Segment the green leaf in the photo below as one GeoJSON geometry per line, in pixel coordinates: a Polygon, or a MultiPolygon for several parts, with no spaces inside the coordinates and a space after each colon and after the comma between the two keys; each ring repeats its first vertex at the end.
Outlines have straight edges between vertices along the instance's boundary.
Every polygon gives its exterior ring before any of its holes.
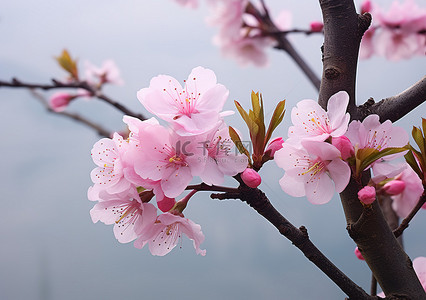
{"type": "Polygon", "coordinates": [[[246,111],[245,111],[239,103],[240,102],[238,102],[234,100],[235,105],[241,116],[248,126],[251,122],[250,121],[250,118],[246,111]]]}
{"type": "Polygon", "coordinates": [[[422,125],[423,135],[425,138],[426,132],[426,119],[424,118],[422,118],[422,125]]]}
{"type": "Polygon", "coordinates": [[[242,154],[246,155],[248,158],[249,164],[252,165],[250,154],[241,141],[239,136],[238,134],[233,127],[229,126],[229,134],[232,140],[239,151],[242,154]]]}
{"type": "Polygon", "coordinates": [[[285,113],[285,100],[283,100],[278,103],[275,109],[271,118],[265,138],[264,143],[266,145],[271,137],[273,132],[282,121],[285,113]]]}
{"type": "Polygon", "coordinates": [[[255,93],[253,90],[251,94],[251,99],[253,111],[255,116],[259,116],[261,108],[260,105],[259,97],[259,93],[255,93]]]}
{"type": "Polygon", "coordinates": [[[70,55],[68,51],[64,49],[59,57],[55,57],[55,58],[61,67],[70,74],[72,78],[78,80],[78,72],[76,60],[73,60],[70,55]]]}
{"type": "Polygon", "coordinates": [[[419,146],[420,152],[425,153],[426,151],[425,146],[425,142],[424,138],[420,129],[414,126],[413,127],[412,134],[413,138],[418,146],[419,146]]]}
{"type": "Polygon", "coordinates": [[[259,132],[259,127],[256,123],[254,119],[254,113],[250,110],[248,115],[247,113],[237,101],[234,101],[235,104],[240,114],[247,125],[250,133],[250,138],[253,143],[255,143],[255,139],[257,138],[258,130],[259,132]]]}
{"type": "Polygon", "coordinates": [[[356,164],[357,168],[356,170],[358,175],[365,169],[370,165],[379,159],[385,156],[402,152],[408,150],[408,148],[406,147],[390,147],[384,149],[380,151],[376,149],[372,148],[368,148],[360,149],[357,150],[356,155],[357,162],[356,164]]]}
{"type": "Polygon", "coordinates": [[[423,174],[419,167],[415,158],[412,151],[408,151],[406,155],[404,155],[404,157],[406,161],[410,166],[417,174],[422,180],[423,178],[423,174]]]}

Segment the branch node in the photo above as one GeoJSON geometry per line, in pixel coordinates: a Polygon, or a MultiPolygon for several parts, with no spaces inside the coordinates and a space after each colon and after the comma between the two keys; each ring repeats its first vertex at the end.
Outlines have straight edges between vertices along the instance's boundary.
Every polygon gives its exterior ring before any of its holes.
{"type": "Polygon", "coordinates": [[[361,39],[363,35],[366,31],[367,31],[370,25],[371,25],[372,17],[370,13],[367,12],[363,14],[358,16],[358,21],[359,35],[361,39]]]}
{"type": "Polygon", "coordinates": [[[339,78],[341,72],[338,69],[334,67],[330,67],[325,70],[325,77],[330,80],[337,80],[335,79],[339,78]]]}
{"type": "Polygon", "coordinates": [[[306,227],[302,225],[302,226],[299,227],[299,229],[303,235],[304,237],[308,239],[309,238],[308,231],[306,227]]]}

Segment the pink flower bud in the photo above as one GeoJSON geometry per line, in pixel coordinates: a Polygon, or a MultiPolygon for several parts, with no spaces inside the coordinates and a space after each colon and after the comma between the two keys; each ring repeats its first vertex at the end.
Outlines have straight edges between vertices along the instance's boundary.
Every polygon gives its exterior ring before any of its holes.
{"type": "Polygon", "coordinates": [[[67,93],[63,92],[57,92],[52,95],[49,100],[49,104],[50,108],[56,112],[60,112],[65,110],[69,103],[73,98],[73,96],[67,93]]]}
{"type": "Polygon", "coordinates": [[[246,168],[241,175],[241,179],[243,180],[246,185],[252,188],[255,188],[260,185],[261,181],[261,178],[259,174],[254,170],[250,168],[246,168]]]}
{"type": "Polygon", "coordinates": [[[365,0],[361,5],[361,14],[363,14],[367,12],[370,12],[372,8],[372,5],[370,0],[365,0]]]}
{"type": "Polygon", "coordinates": [[[310,28],[312,32],[320,32],[322,31],[324,26],[322,22],[318,21],[314,21],[310,23],[310,28]]]}
{"type": "Polygon", "coordinates": [[[376,191],[374,187],[370,186],[364,186],[358,193],[358,197],[361,202],[368,205],[374,202],[376,198],[376,191]]]}
{"type": "Polygon", "coordinates": [[[164,196],[164,198],[159,201],[157,198],[157,205],[159,209],[163,212],[167,212],[171,209],[172,209],[176,202],[174,198],[171,198],[164,196]]]}
{"type": "Polygon", "coordinates": [[[270,151],[269,155],[272,159],[273,158],[276,151],[280,150],[283,146],[284,140],[281,138],[283,137],[278,137],[269,142],[269,143],[265,151],[266,152],[270,151]]]}
{"type": "Polygon", "coordinates": [[[345,160],[350,157],[354,156],[354,148],[352,144],[349,139],[345,136],[341,136],[339,137],[333,137],[332,140],[332,145],[336,147],[341,153],[341,156],[343,160],[345,160]]]}
{"type": "Polygon", "coordinates": [[[365,260],[362,255],[359,249],[358,248],[357,246],[354,251],[355,254],[357,258],[361,260],[365,260]]]}
{"type": "Polygon", "coordinates": [[[404,191],[405,187],[405,182],[401,180],[393,180],[389,182],[388,182],[383,186],[383,190],[389,195],[396,195],[400,194],[404,191]]]}

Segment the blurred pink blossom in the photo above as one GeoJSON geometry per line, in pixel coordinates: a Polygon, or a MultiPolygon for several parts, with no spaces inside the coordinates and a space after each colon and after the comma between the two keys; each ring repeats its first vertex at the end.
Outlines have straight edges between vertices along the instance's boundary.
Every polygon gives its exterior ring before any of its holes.
{"type": "Polygon", "coordinates": [[[407,167],[402,173],[395,177],[396,180],[399,180],[405,183],[405,187],[401,194],[390,196],[393,200],[392,207],[399,217],[403,218],[407,217],[410,212],[414,208],[423,192],[423,187],[421,179],[418,176],[411,168],[412,167],[407,167]]]}
{"type": "Polygon", "coordinates": [[[180,5],[194,9],[196,9],[198,6],[198,0],[173,0],[176,2],[180,5]]]}
{"type": "Polygon", "coordinates": [[[60,112],[64,111],[66,107],[67,107],[71,100],[75,98],[76,97],[66,92],[55,92],[49,99],[49,103],[48,101],[49,106],[52,110],[56,112],[60,112]]]}
{"type": "Polygon", "coordinates": [[[109,83],[114,84],[121,85],[124,83],[120,75],[120,72],[116,64],[113,60],[107,60],[102,63],[101,67],[97,67],[87,60],[85,63],[85,70],[86,80],[91,84],[96,84],[101,85],[105,83],[109,83]]]}

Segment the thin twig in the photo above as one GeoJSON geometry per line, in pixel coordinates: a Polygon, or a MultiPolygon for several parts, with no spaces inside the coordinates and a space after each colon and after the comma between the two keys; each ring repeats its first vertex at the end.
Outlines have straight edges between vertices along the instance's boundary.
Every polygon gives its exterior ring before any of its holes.
{"type": "MultiPolygon", "coordinates": [[[[275,48],[286,51],[308,78],[317,90],[319,90],[321,81],[320,79],[301,56],[286,37],[284,34],[273,34],[272,37],[274,37],[278,44],[275,48]]],[[[267,33],[279,32],[279,29],[272,20],[266,10],[264,15],[253,5],[250,2],[247,8],[247,12],[251,14],[258,20],[262,23],[259,27],[265,34],[270,36],[272,35],[267,33]]]]}
{"type": "Polygon", "coordinates": [[[192,185],[188,185],[186,189],[187,190],[207,191],[221,192],[228,193],[239,193],[239,191],[237,188],[225,187],[212,185],[208,185],[204,183],[200,183],[202,184],[192,185]]]}
{"type": "Polygon", "coordinates": [[[98,134],[99,135],[103,137],[110,137],[112,133],[105,129],[101,126],[77,114],[63,111],[64,112],[57,112],[51,109],[46,99],[41,94],[36,91],[32,89],[30,89],[31,94],[45,107],[48,112],[58,115],[66,117],[83,124],[95,130],[98,134]]]}
{"type": "Polygon", "coordinates": [[[401,223],[398,228],[393,231],[395,237],[399,237],[403,232],[406,228],[408,228],[410,222],[420,209],[426,202],[426,190],[425,190],[419,199],[416,205],[409,214],[401,223]]]}
{"type": "Polygon", "coordinates": [[[0,80],[0,87],[21,88],[39,89],[46,90],[68,88],[77,88],[83,89],[89,92],[89,94],[111,105],[125,114],[143,120],[147,119],[141,114],[135,113],[121,104],[116,101],[105,95],[98,89],[90,85],[85,81],[67,82],[65,83],[52,79],[52,84],[38,84],[23,82],[15,78],[10,82],[0,80]]]}

